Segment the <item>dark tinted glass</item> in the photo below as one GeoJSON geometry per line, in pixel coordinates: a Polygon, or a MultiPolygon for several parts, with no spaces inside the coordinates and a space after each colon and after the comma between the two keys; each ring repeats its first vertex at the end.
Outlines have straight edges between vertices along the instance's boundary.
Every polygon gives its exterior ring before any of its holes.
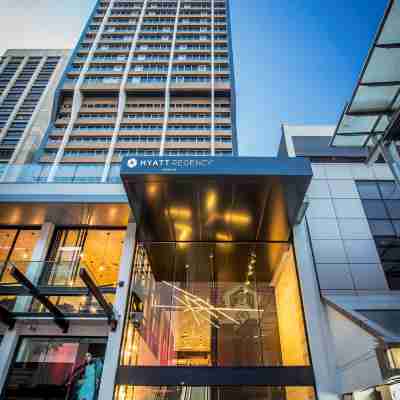
{"type": "Polygon", "coordinates": [[[388,219],[389,217],[387,213],[383,202],[379,200],[363,200],[363,204],[365,212],[367,216],[367,218],[372,219],[388,219]]]}
{"type": "Polygon", "coordinates": [[[400,240],[395,237],[381,238],[383,237],[376,237],[375,239],[382,262],[383,261],[400,262],[400,240]]]}
{"type": "Polygon", "coordinates": [[[392,223],[393,225],[397,236],[400,236],[400,220],[393,220],[392,223]]]}
{"type": "Polygon", "coordinates": [[[382,197],[382,198],[387,199],[400,199],[400,191],[395,182],[387,181],[385,182],[380,182],[378,183],[382,197]]]}
{"type": "Polygon", "coordinates": [[[395,232],[392,224],[390,220],[370,220],[369,222],[372,234],[375,236],[391,236],[395,235],[395,232]]]}
{"type": "Polygon", "coordinates": [[[390,217],[390,218],[395,219],[400,219],[400,200],[385,200],[385,204],[390,217]]]}
{"type": "Polygon", "coordinates": [[[359,314],[360,313],[372,321],[378,324],[387,330],[396,334],[400,334],[400,310],[358,310],[359,314]]]}
{"type": "Polygon", "coordinates": [[[380,199],[380,195],[377,184],[376,182],[357,182],[357,187],[361,198],[364,199],[380,199]]]}

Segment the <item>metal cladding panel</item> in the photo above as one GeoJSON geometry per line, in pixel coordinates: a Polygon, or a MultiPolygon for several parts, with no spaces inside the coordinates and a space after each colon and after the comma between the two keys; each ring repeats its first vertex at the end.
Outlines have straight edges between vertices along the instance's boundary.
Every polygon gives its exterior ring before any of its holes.
{"type": "Polygon", "coordinates": [[[117,376],[117,383],[121,385],[128,385],[177,386],[185,385],[189,386],[312,386],[314,382],[312,367],[257,367],[253,368],[239,367],[120,367],[117,376]]]}
{"type": "Polygon", "coordinates": [[[220,158],[214,157],[197,158],[171,157],[138,157],[124,159],[121,168],[121,175],[133,213],[138,224],[140,240],[167,241],[288,241],[293,224],[312,176],[311,166],[307,159],[290,159],[235,157],[220,158]]]}
{"type": "Polygon", "coordinates": [[[375,147],[379,141],[389,141],[398,140],[400,136],[399,124],[400,112],[400,72],[398,66],[400,58],[400,50],[399,46],[400,38],[399,22],[400,18],[400,2],[396,0],[390,0],[371,47],[351,99],[344,109],[331,142],[331,146],[363,148],[375,147]]]}

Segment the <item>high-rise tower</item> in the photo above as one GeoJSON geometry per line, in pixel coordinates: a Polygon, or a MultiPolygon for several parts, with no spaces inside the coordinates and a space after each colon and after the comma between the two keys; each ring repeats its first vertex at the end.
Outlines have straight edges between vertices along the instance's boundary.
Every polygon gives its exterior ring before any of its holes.
{"type": "Polygon", "coordinates": [[[0,60],[0,169],[8,163],[25,162],[33,150],[40,144],[41,136],[49,121],[50,107],[55,88],[67,63],[69,50],[48,50],[8,50],[0,60]]]}
{"type": "Polygon", "coordinates": [[[52,181],[56,177],[58,168],[67,164],[89,165],[96,170],[103,181],[107,180],[113,167],[117,168],[124,155],[183,155],[198,156],[211,155],[220,156],[238,154],[235,129],[234,88],[230,39],[228,0],[195,1],[191,0],[144,0],[138,1],[102,0],[97,3],[76,47],[59,88],[53,121],[44,140],[38,161],[52,164],[48,180],[52,181]]]}

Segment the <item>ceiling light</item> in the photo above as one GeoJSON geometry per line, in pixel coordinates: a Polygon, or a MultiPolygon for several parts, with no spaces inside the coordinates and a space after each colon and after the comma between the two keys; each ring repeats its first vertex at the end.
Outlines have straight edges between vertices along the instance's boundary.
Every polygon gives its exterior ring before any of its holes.
{"type": "Polygon", "coordinates": [[[60,250],[68,252],[69,251],[80,251],[81,249],[81,247],[79,246],[62,246],[64,247],[60,247],[60,250]]]}

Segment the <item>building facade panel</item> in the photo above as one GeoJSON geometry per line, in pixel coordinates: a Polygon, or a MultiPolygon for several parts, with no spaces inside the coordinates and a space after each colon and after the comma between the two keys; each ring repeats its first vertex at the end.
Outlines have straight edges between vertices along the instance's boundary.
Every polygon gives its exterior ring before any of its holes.
{"type": "Polygon", "coordinates": [[[396,374],[385,363],[387,349],[398,347],[396,334],[391,326],[381,323],[391,314],[385,310],[390,308],[387,298],[398,299],[397,272],[397,207],[398,191],[388,166],[380,162],[371,166],[366,165],[358,150],[345,149],[338,161],[340,150],[332,151],[329,145],[332,134],[332,128],[316,127],[312,128],[284,126],[284,133],[289,157],[309,156],[312,162],[313,181],[307,194],[308,208],[305,216],[309,237],[301,240],[308,241],[312,252],[311,263],[316,272],[315,283],[319,288],[321,296],[322,318],[326,318],[329,328],[327,341],[333,340],[335,351],[331,358],[335,361],[334,374],[337,384],[336,390],[340,393],[364,393],[383,390],[390,398],[389,385],[384,377],[396,374]],[[379,316],[379,320],[364,317],[370,315],[379,316]],[[315,142],[318,130],[320,138],[315,142]]]}

